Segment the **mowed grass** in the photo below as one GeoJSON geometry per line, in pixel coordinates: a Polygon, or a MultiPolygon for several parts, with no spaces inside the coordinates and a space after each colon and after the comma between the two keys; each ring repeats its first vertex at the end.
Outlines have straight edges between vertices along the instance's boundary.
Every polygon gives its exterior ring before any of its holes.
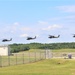
{"type": "Polygon", "coordinates": [[[58,49],[56,50],[50,50],[53,52],[75,52],[75,49],[58,49]]]}
{"type": "Polygon", "coordinates": [[[0,68],[0,75],[75,75],[75,60],[73,59],[47,59],[45,60],[39,61],[34,63],[26,64],[19,65],[6,67],[0,68]]]}

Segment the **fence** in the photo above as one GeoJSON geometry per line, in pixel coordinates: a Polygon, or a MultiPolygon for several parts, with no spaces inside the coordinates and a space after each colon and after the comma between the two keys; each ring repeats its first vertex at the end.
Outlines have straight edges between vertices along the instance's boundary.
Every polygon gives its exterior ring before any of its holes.
{"type": "Polygon", "coordinates": [[[38,50],[31,52],[30,51],[19,53],[15,53],[9,56],[0,56],[0,67],[8,66],[13,65],[23,64],[28,63],[35,62],[46,58],[45,55],[45,50],[41,50],[37,51],[38,50]]]}
{"type": "MultiPolygon", "coordinates": [[[[27,51],[19,53],[13,53],[12,55],[8,56],[0,56],[0,67],[2,67],[14,65],[23,64],[30,63],[38,61],[45,59],[54,58],[68,58],[68,56],[69,52],[53,52],[50,50],[47,49],[43,50],[39,50],[31,51],[27,51]]],[[[70,52],[72,56],[72,58],[75,58],[75,52],[70,52]]]]}

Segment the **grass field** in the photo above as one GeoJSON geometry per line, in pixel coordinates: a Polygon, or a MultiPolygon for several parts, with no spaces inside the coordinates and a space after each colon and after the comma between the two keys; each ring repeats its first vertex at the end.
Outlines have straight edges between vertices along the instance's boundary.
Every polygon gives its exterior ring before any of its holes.
{"type": "Polygon", "coordinates": [[[14,66],[12,66],[0,68],[0,75],[75,75],[75,60],[73,59],[46,59],[48,60],[44,60],[33,63],[20,65],[14,66]]]}
{"type": "Polygon", "coordinates": [[[52,50],[52,52],[75,52],[75,49],[58,49],[56,50],[52,50]]]}
{"type": "MultiPolygon", "coordinates": [[[[16,64],[16,55],[14,58],[14,56],[10,56],[11,60],[9,61],[13,63],[9,64],[12,66],[4,67],[1,68],[0,66],[0,75],[75,75],[75,59],[71,59],[57,58],[47,59],[40,61],[39,61],[32,63],[34,62],[30,63],[24,64],[19,65],[21,64],[16,65],[12,65],[12,64],[16,64]]],[[[61,56],[61,54],[65,53],[69,54],[67,53],[74,53],[74,57],[75,55],[75,49],[62,49],[60,50],[52,50],[52,53],[54,53],[54,57],[57,56],[61,56]]],[[[22,53],[19,57],[19,58],[17,61],[19,61],[19,63],[23,62],[23,59],[22,61],[20,60],[24,58],[23,57],[22,53]],[[20,58],[21,57],[22,55],[22,58],[20,58]]],[[[4,60],[9,58],[4,58],[4,56],[2,60],[4,63],[5,66],[7,64],[8,65],[7,61],[8,62],[8,60],[6,61],[7,60],[4,60]]],[[[32,53],[36,51],[32,50],[30,50],[31,55],[29,56],[35,56],[35,52],[34,55],[32,53]]],[[[28,61],[29,57],[28,59],[26,59],[28,54],[26,52],[25,57],[25,62],[28,61]]],[[[38,57],[39,54],[38,53],[36,57],[38,57]]],[[[42,53],[45,51],[40,52],[42,53]]],[[[35,60],[35,59],[36,58],[32,59],[35,60]]],[[[20,52],[23,53],[25,52],[20,52]]]]}

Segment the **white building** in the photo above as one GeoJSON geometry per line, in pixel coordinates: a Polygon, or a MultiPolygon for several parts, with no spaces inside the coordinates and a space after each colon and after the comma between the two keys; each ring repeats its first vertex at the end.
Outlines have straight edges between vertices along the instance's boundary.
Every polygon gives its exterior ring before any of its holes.
{"type": "Polygon", "coordinates": [[[0,47],[0,56],[9,56],[10,54],[10,47],[7,45],[3,45],[1,46],[0,47]]]}

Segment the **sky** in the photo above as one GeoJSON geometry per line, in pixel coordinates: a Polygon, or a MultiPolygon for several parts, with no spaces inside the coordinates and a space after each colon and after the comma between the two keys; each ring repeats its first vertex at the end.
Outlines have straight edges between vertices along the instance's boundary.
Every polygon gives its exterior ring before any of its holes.
{"type": "Polygon", "coordinates": [[[73,38],[73,34],[75,34],[75,0],[0,0],[0,44],[5,44],[22,43],[31,43],[35,42],[40,43],[52,43],[69,42],[75,42],[75,38],[73,38]],[[50,36],[48,35],[53,35],[57,36],[60,35],[60,37],[59,38],[51,39],[47,38],[50,36]],[[37,36],[38,37],[34,40],[26,40],[28,36],[33,37],[37,36]],[[2,42],[2,39],[9,39],[12,38],[12,41],[10,42],[2,42]]]}

